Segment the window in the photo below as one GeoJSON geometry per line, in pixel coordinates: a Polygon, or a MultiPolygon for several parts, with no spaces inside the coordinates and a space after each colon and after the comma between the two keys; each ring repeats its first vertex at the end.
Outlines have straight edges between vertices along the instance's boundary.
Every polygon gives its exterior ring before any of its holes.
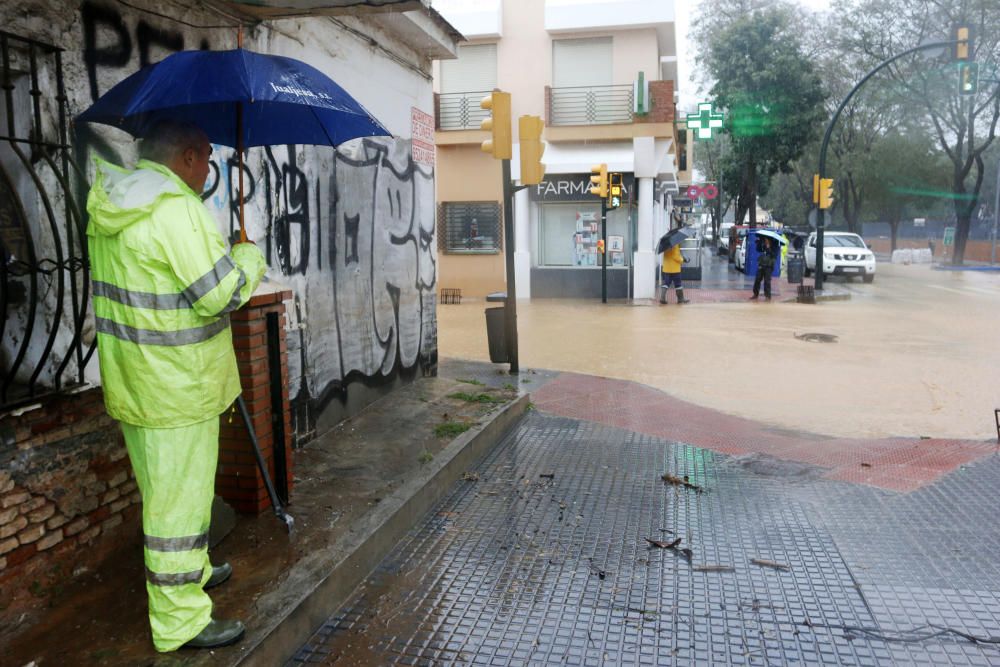
{"type": "Polygon", "coordinates": [[[501,249],[501,226],[502,216],[501,207],[498,202],[449,202],[440,204],[438,217],[439,223],[439,247],[443,252],[455,254],[497,254],[501,249]]]}
{"type": "Polygon", "coordinates": [[[612,37],[598,37],[594,38],[557,40],[553,41],[553,73],[552,84],[553,88],[587,86],[608,86],[613,83],[612,62],[612,37]]]}
{"type": "MultiPolygon", "coordinates": [[[[601,237],[600,219],[601,205],[586,202],[571,204],[547,204],[542,206],[539,234],[539,267],[600,267],[601,261],[597,249],[597,242],[601,237]]],[[[629,247],[627,231],[628,216],[625,209],[608,210],[607,232],[610,246],[612,236],[622,237],[622,251],[612,251],[609,247],[608,266],[628,266],[630,262],[629,253],[624,252],[624,247],[629,247]]]]}
{"type": "Polygon", "coordinates": [[[479,107],[480,100],[490,91],[497,87],[496,44],[491,44],[459,46],[458,58],[453,60],[441,60],[440,65],[440,90],[439,127],[446,130],[459,129],[478,129],[481,121],[489,113],[479,107]]]}
{"type": "Polygon", "coordinates": [[[687,130],[678,130],[678,145],[677,149],[678,161],[678,171],[687,171],[687,130]]]}

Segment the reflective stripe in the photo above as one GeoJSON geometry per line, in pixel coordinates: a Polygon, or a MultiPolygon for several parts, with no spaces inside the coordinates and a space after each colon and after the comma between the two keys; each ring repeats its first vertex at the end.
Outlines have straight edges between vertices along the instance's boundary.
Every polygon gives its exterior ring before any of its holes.
{"type": "Polygon", "coordinates": [[[239,273],[239,278],[231,300],[224,309],[218,315],[223,315],[239,308],[242,302],[241,295],[241,290],[246,284],[246,276],[243,270],[237,269],[239,273]]]}
{"type": "Polygon", "coordinates": [[[199,570],[187,572],[165,574],[153,572],[147,566],[146,571],[146,577],[148,582],[157,586],[175,586],[196,583],[200,583],[204,574],[203,570],[199,570]]]}
{"type": "Polygon", "coordinates": [[[183,290],[192,305],[195,303],[220,284],[220,282],[237,268],[231,258],[227,255],[223,255],[216,263],[214,267],[183,290]]]}
{"type": "Polygon", "coordinates": [[[223,317],[211,324],[200,327],[171,331],[164,331],[141,329],[118,323],[102,317],[95,317],[97,332],[113,336],[120,339],[143,345],[176,346],[191,344],[206,341],[226,329],[229,325],[228,317],[223,317]]]}
{"type": "Polygon", "coordinates": [[[130,290],[96,280],[92,282],[94,295],[102,297],[132,307],[159,310],[170,310],[191,309],[191,304],[183,293],[160,294],[130,290]]]}
{"type": "Polygon", "coordinates": [[[199,535],[171,538],[166,538],[144,535],[144,539],[146,548],[153,551],[164,552],[175,552],[195,550],[207,547],[209,536],[207,532],[199,535]]]}

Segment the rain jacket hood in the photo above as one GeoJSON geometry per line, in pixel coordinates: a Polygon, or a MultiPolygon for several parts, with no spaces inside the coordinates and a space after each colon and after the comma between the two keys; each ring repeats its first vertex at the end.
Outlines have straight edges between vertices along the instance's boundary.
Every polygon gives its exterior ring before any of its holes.
{"type": "Polygon", "coordinates": [[[134,173],[129,171],[96,157],[95,162],[97,172],[88,202],[88,210],[91,214],[88,235],[112,236],[129,226],[149,217],[160,199],[164,197],[194,195],[193,191],[165,166],[148,160],[140,160],[134,173]]]}
{"type": "Polygon", "coordinates": [[[99,357],[106,407],[111,416],[125,423],[150,428],[176,428],[198,423],[223,413],[241,391],[227,314],[247,303],[267,268],[260,250],[251,244],[238,244],[228,253],[214,218],[198,196],[169,168],[151,161],[140,161],[134,172],[97,160],[97,176],[88,197],[90,262],[99,357]]]}

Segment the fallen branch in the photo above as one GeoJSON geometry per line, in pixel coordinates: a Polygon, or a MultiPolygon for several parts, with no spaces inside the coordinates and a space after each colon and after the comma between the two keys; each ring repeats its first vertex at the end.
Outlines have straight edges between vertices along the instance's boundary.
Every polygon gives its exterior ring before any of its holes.
{"type": "Polygon", "coordinates": [[[783,571],[790,571],[790,566],[772,561],[762,559],[752,558],[751,563],[759,566],[771,568],[783,571]]]}
{"type": "Polygon", "coordinates": [[[681,542],[683,538],[677,538],[669,542],[655,540],[648,538],[644,539],[651,545],[663,549],[673,549],[677,547],[681,542]]]}
{"type": "Polygon", "coordinates": [[[699,565],[692,568],[694,571],[703,572],[732,572],[736,570],[733,566],[725,565],[716,565],[699,565]]]}
{"type": "Polygon", "coordinates": [[[666,473],[661,476],[661,480],[676,486],[681,486],[692,489],[699,493],[700,493],[704,490],[701,486],[691,483],[688,476],[686,475],[682,478],[670,473],[666,473]]]}

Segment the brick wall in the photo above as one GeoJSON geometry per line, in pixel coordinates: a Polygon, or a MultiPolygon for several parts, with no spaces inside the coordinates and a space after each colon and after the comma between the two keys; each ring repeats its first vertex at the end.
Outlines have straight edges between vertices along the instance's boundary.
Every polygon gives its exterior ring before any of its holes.
{"type": "Polygon", "coordinates": [[[0,419],[0,630],[10,625],[23,611],[43,603],[49,588],[64,584],[74,571],[95,567],[112,551],[140,539],[140,497],[119,427],[105,412],[101,389],[93,390],[48,401],[42,407],[0,419]]]}
{"type": "MultiPolygon", "coordinates": [[[[292,487],[292,434],[288,384],[287,345],[285,330],[285,305],[281,302],[293,298],[290,291],[255,295],[244,308],[231,315],[233,338],[245,401],[269,472],[276,484],[274,451],[279,418],[284,431],[284,449],[287,468],[286,480],[289,491],[292,487]],[[272,412],[271,370],[268,357],[267,315],[271,313],[278,315],[278,343],[281,353],[280,373],[282,390],[280,415],[272,412]]],[[[229,411],[221,416],[219,466],[217,474],[217,492],[238,511],[253,514],[260,513],[271,506],[242,417],[238,412],[229,411]]]]}
{"type": "Polygon", "coordinates": [[[651,105],[649,113],[635,116],[635,123],[669,123],[674,121],[675,115],[674,92],[674,85],[672,80],[664,81],[649,81],[650,101],[651,105]]]}

